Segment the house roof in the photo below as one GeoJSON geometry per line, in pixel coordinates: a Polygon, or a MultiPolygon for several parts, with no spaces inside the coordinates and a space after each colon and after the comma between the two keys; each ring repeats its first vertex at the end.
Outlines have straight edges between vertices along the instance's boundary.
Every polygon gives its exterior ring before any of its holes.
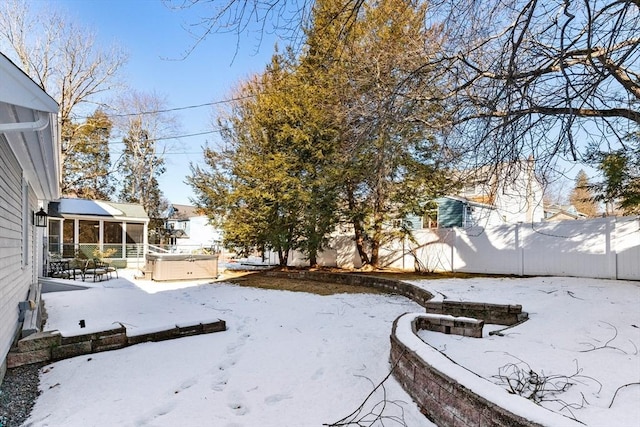
{"type": "Polygon", "coordinates": [[[26,178],[39,199],[54,200],[60,196],[60,147],[58,117],[58,104],[45,91],[26,75],[23,71],[4,55],[0,53],[0,109],[0,138],[5,139],[16,158],[26,178]]]}
{"type": "MultiPolygon", "coordinates": [[[[465,198],[466,197],[456,196],[447,195],[440,198],[442,199],[446,198],[447,199],[458,201],[468,205],[473,206],[480,207],[488,209],[497,209],[494,205],[478,202],[471,199],[465,198]]],[[[435,201],[437,202],[439,199],[435,201]]]]}
{"type": "Polygon", "coordinates": [[[556,220],[575,219],[583,219],[587,217],[587,215],[576,210],[574,206],[572,205],[563,206],[559,205],[550,205],[544,207],[545,220],[550,221],[556,220]]]}
{"type": "Polygon", "coordinates": [[[203,216],[203,213],[201,209],[197,207],[189,205],[172,204],[169,213],[168,219],[173,220],[187,220],[194,217],[203,216]]]}
{"type": "Polygon", "coordinates": [[[138,204],[120,203],[107,201],[71,198],[63,198],[49,204],[48,216],[61,218],[82,216],[95,217],[108,217],[122,219],[149,220],[149,218],[143,207],[138,204]]]}

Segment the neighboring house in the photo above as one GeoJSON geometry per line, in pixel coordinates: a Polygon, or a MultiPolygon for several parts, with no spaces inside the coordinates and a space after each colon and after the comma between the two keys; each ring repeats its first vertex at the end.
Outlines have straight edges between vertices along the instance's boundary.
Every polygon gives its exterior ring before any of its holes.
{"type": "Polygon", "coordinates": [[[171,204],[167,213],[166,227],[169,239],[169,243],[172,248],[179,252],[185,252],[196,251],[204,249],[217,251],[221,247],[222,239],[222,231],[211,225],[208,216],[198,208],[193,206],[176,204],[171,204]]]}
{"type": "Polygon", "coordinates": [[[557,221],[570,220],[587,219],[587,215],[577,211],[573,205],[564,206],[556,205],[552,205],[548,206],[545,206],[544,212],[545,216],[544,221],[557,221]]]}
{"type": "Polygon", "coordinates": [[[543,195],[543,188],[535,176],[534,171],[534,163],[533,159],[529,159],[514,163],[501,165],[497,167],[485,167],[465,172],[465,187],[455,195],[448,195],[435,200],[438,207],[422,217],[410,216],[406,220],[412,223],[413,228],[439,228],[485,226],[507,224],[539,222],[544,220],[543,195]]]}
{"type": "Polygon", "coordinates": [[[40,285],[37,279],[43,270],[44,258],[44,227],[36,227],[36,218],[42,219],[46,227],[44,211],[37,217],[40,208],[46,209],[48,202],[59,197],[60,189],[60,140],[58,120],[58,104],[8,58],[0,52],[0,382],[6,371],[6,357],[14,340],[21,335],[37,331],[40,327],[40,285]]]}
{"type": "Polygon", "coordinates": [[[63,198],[49,204],[48,237],[48,252],[53,256],[64,258],[91,258],[103,256],[124,266],[128,263],[144,261],[145,251],[147,244],[149,218],[143,207],[139,204],[119,203],[107,201],[67,198],[63,198]]]}
{"type": "Polygon", "coordinates": [[[460,227],[467,228],[480,225],[494,224],[503,222],[503,218],[501,218],[498,210],[495,206],[482,203],[456,196],[446,196],[436,200],[438,207],[438,228],[443,228],[460,227]]]}

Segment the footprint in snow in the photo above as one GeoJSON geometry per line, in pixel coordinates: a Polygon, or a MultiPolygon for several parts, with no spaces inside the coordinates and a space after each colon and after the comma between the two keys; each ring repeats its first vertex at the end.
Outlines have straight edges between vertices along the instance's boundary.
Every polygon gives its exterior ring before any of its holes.
{"type": "Polygon", "coordinates": [[[273,405],[278,403],[283,400],[290,399],[292,398],[292,396],[287,394],[276,394],[268,396],[264,399],[265,403],[269,405],[273,405]]]}
{"type": "Polygon", "coordinates": [[[211,388],[213,391],[220,392],[224,390],[228,382],[228,380],[226,376],[221,376],[217,378],[216,378],[213,383],[212,382],[211,388]]]}
{"type": "Polygon", "coordinates": [[[318,368],[312,376],[311,378],[312,380],[316,380],[320,378],[324,375],[324,369],[322,368],[318,368]]]}
{"type": "Polygon", "coordinates": [[[150,410],[142,417],[135,421],[135,425],[140,427],[145,426],[150,424],[154,425],[157,419],[166,415],[175,409],[177,405],[175,402],[168,402],[160,405],[150,410]]]}
{"type": "Polygon", "coordinates": [[[242,393],[236,391],[229,393],[227,406],[237,415],[245,415],[250,412],[249,407],[244,403],[244,399],[242,393]]]}

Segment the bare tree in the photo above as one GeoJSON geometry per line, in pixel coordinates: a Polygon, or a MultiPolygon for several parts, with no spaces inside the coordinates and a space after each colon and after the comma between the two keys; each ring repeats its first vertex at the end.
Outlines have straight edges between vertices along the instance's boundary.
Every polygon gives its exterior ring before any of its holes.
{"type": "Polygon", "coordinates": [[[294,43],[300,40],[301,28],[307,23],[311,13],[313,2],[308,0],[225,0],[221,1],[211,0],[163,0],[166,6],[174,10],[195,9],[200,13],[200,17],[197,21],[188,23],[184,28],[194,37],[195,42],[184,51],[185,58],[208,37],[215,33],[233,34],[237,36],[237,48],[239,48],[240,34],[247,33],[255,35],[258,49],[263,39],[264,34],[274,32],[294,43]]]}
{"type": "Polygon", "coordinates": [[[442,17],[449,42],[438,61],[450,91],[450,107],[453,111],[453,137],[468,148],[476,158],[491,162],[516,159],[533,154],[540,165],[552,166],[558,158],[581,160],[588,143],[623,145],[625,137],[640,126],[640,35],[640,4],[637,0],[605,1],[593,0],[544,2],[535,0],[520,0],[485,2],[453,2],[448,0],[439,2],[437,15],[442,17]],[[464,24],[454,28],[453,22],[464,24]]]}
{"type": "Polygon", "coordinates": [[[165,171],[165,153],[168,147],[166,140],[177,133],[178,126],[176,116],[166,110],[166,100],[158,94],[130,90],[125,94],[115,100],[116,109],[110,114],[118,131],[122,137],[124,148],[117,163],[122,185],[119,192],[119,199],[124,202],[141,203],[151,218],[159,218],[162,211],[166,208],[167,202],[160,191],[158,179],[165,171]]]}
{"type": "MultiPolygon", "coordinates": [[[[559,159],[583,161],[584,148],[589,144],[626,149],[625,136],[638,130],[640,117],[640,1],[636,0],[433,0],[429,2],[427,23],[443,33],[442,51],[414,70],[417,75],[425,70],[429,73],[428,80],[444,90],[451,120],[442,128],[443,136],[451,148],[467,153],[471,162],[478,164],[496,164],[534,156],[540,171],[546,176],[559,159]],[[434,76],[434,68],[441,72],[434,76]]],[[[243,1],[233,0],[176,0],[167,2],[174,7],[200,7],[206,17],[194,25],[200,29],[199,42],[214,32],[270,31],[298,35],[294,30],[307,24],[314,3],[308,0],[243,1]]],[[[345,28],[362,10],[365,0],[345,0],[335,19],[343,19],[345,28]]],[[[414,96],[430,97],[433,92],[416,90],[414,96]]]]}
{"type": "MultiPolygon", "coordinates": [[[[82,107],[98,101],[98,96],[118,86],[117,73],[126,62],[127,56],[120,47],[103,48],[96,43],[94,33],[87,29],[77,25],[66,16],[55,10],[31,9],[31,2],[19,0],[7,0],[0,2],[0,46],[5,53],[17,62],[30,77],[59,103],[62,139],[62,154],[61,161],[64,165],[66,157],[74,154],[78,141],[76,137],[80,127],[85,125],[73,120],[82,107]]],[[[81,114],[87,115],[96,108],[92,105],[81,114]]]]}

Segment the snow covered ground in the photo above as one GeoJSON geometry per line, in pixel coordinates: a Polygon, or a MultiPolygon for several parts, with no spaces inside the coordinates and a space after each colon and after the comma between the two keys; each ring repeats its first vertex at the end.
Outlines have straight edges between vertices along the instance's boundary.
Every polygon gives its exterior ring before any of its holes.
{"type": "MultiPolygon", "coordinates": [[[[157,283],[132,279],[131,272],[125,272],[125,277],[92,284],[89,290],[43,294],[49,317],[46,329],[58,329],[65,335],[81,334],[124,324],[131,335],[177,324],[223,318],[227,323],[228,331],[156,343],[148,343],[56,362],[41,370],[41,392],[27,425],[40,426],[248,426],[316,426],[336,422],[358,408],[372,390],[388,374],[389,336],[393,320],[404,312],[424,312],[417,304],[399,296],[357,295],[350,294],[326,296],[240,287],[221,282],[210,284],[199,282],[157,283]],[[85,320],[86,328],[80,328],[79,320],[85,320]]],[[[580,382],[570,388],[567,403],[583,395],[588,404],[582,409],[571,409],[576,417],[589,426],[640,426],[640,386],[633,385],[620,389],[611,409],[607,409],[618,386],[640,381],[640,283],[568,278],[489,279],[414,281],[438,296],[456,300],[520,304],[530,315],[530,320],[497,336],[477,339],[422,333],[425,339],[458,362],[491,379],[503,365],[523,360],[539,373],[569,375],[580,368],[580,382]]],[[[409,427],[432,426],[394,379],[389,378],[352,419],[371,420],[382,410],[385,426],[399,425],[399,418],[409,427]]]]}
{"type": "Polygon", "coordinates": [[[522,279],[477,279],[416,282],[436,294],[436,300],[475,301],[488,303],[521,304],[529,316],[529,320],[498,335],[489,336],[490,331],[503,328],[497,325],[485,325],[482,339],[478,339],[420,331],[420,337],[455,361],[483,377],[504,385],[510,381],[515,387],[518,375],[522,379],[535,378],[530,371],[548,379],[544,386],[547,391],[541,393],[543,406],[592,426],[640,426],[640,289],[640,283],[636,282],[577,278],[539,277],[522,279]],[[565,392],[553,394],[553,389],[562,388],[569,384],[565,392]],[[618,387],[633,384],[620,389],[612,404],[618,387]]]}
{"type": "MultiPolygon", "coordinates": [[[[59,329],[65,336],[111,328],[120,321],[133,334],[200,319],[221,318],[227,322],[228,331],[162,342],[142,344],[115,351],[99,353],[61,361],[44,368],[41,375],[42,392],[27,423],[36,426],[290,426],[319,426],[337,421],[356,410],[371,391],[389,372],[389,336],[392,321],[402,313],[421,309],[418,305],[402,297],[365,294],[325,296],[248,288],[219,283],[196,286],[187,282],[165,284],[123,279],[98,282],[89,290],[43,294],[48,314],[47,329],[59,329]],[[85,320],[86,328],[79,328],[79,320],[85,320]]],[[[389,380],[386,389],[387,406],[384,416],[403,417],[409,426],[430,426],[404,391],[394,380],[389,380]]],[[[361,417],[383,400],[382,391],[373,397],[361,417]]]]}

